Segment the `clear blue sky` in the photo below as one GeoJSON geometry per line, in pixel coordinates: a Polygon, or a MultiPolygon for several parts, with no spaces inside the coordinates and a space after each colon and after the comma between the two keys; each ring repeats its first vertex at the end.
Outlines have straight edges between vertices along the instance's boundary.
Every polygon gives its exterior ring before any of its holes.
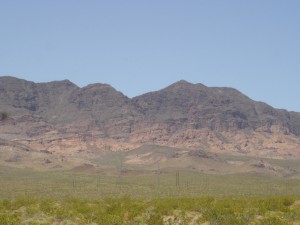
{"type": "Polygon", "coordinates": [[[195,83],[202,83],[208,86],[227,86],[236,88],[255,100],[265,101],[275,107],[296,111],[300,111],[300,0],[187,0],[86,0],[0,0],[0,75],[9,75],[37,82],[67,79],[82,87],[90,83],[108,83],[128,96],[132,97],[149,91],[158,90],[178,80],[183,79],[195,83]]]}

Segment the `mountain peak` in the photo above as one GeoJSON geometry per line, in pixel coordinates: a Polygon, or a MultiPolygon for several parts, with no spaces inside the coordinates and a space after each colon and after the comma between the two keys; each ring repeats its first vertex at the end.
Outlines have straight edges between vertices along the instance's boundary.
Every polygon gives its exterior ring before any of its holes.
{"type": "Polygon", "coordinates": [[[177,84],[175,83],[180,84],[193,84],[183,79],[182,79],[174,83],[177,84]]]}
{"type": "Polygon", "coordinates": [[[165,88],[165,90],[176,90],[174,91],[183,90],[195,90],[201,88],[199,89],[203,88],[207,88],[206,86],[200,83],[194,84],[189,82],[185,80],[180,80],[172,84],[165,88]]]}
{"type": "Polygon", "coordinates": [[[107,88],[114,89],[111,85],[103,83],[95,83],[93,84],[89,84],[86,86],[82,88],[85,89],[92,89],[103,88],[107,88]]]}
{"type": "Polygon", "coordinates": [[[38,86],[42,86],[42,87],[46,86],[50,87],[54,88],[52,87],[60,88],[58,87],[63,87],[78,88],[78,86],[69,80],[67,79],[63,80],[55,81],[48,82],[45,82],[37,83],[38,86]]]}
{"type": "Polygon", "coordinates": [[[171,86],[189,86],[193,85],[193,84],[185,80],[180,80],[170,85],[171,86]]]}
{"type": "Polygon", "coordinates": [[[29,83],[33,83],[33,82],[25,80],[26,79],[23,79],[11,76],[0,76],[1,83],[10,83],[8,84],[17,83],[23,83],[21,82],[25,83],[23,82],[29,83]]]}

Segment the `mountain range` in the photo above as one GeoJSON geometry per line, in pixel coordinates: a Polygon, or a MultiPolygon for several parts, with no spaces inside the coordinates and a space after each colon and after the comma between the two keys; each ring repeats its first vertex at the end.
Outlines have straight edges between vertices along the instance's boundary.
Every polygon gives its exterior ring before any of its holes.
{"type": "Polygon", "coordinates": [[[280,109],[276,109],[265,103],[254,101],[237,90],[232,88],[222,87],[208,87],[201,84],[193,84],[183,80],[177,82],[161,90],[147,93],[133,98],[129,98],[108,84],[93,84],[80,88],[68,80],[56,81],[45,83],[37,83],[3,75],[0,79],[0,112],[2,112],[0,122],[0,145],[5,146],[10,145],[29,150],[66,154],[94,151],[125,151],[149,144],[154,145],[194,149],[212,152],[275,158],[287,158],[300,157],[300,113],[280,109]]]}

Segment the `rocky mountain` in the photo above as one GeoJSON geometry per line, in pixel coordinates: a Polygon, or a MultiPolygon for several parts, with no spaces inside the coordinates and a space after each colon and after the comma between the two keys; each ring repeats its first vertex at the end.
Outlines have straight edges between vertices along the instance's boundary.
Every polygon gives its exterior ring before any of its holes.
{"type": "Polygon", "coordinates": [[[226,152],[271,157],[300,157],[300,113],[274,108],[264,103],[252,100],[235,89],[227,88],[207,87],[201,84],[192,84],[185,81],[179,81],[161,90],[149,93],[130,99],[107,84],[93,84],[80,88],[68,80],[45,83],[36,83],[6,76],[0,78],[0,110],[2,114],[0,124],[0,138],[7,141],[22,144],[34,150],[41,151],[57,152],[67,154],[84,151],[127,150],[135,148],[145,144],[152,144],[176,147],[181,147],[216,152],[226,152]]]}

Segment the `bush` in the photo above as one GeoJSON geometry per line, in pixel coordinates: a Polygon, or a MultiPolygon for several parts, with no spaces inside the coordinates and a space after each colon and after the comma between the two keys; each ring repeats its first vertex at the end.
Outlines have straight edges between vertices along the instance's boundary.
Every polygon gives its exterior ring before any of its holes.
{"type": "Polygon", "coordinates": [[[0,112],[0,121],[5,120],[8,118],[8,114],[5,112],[0,112]]]}

